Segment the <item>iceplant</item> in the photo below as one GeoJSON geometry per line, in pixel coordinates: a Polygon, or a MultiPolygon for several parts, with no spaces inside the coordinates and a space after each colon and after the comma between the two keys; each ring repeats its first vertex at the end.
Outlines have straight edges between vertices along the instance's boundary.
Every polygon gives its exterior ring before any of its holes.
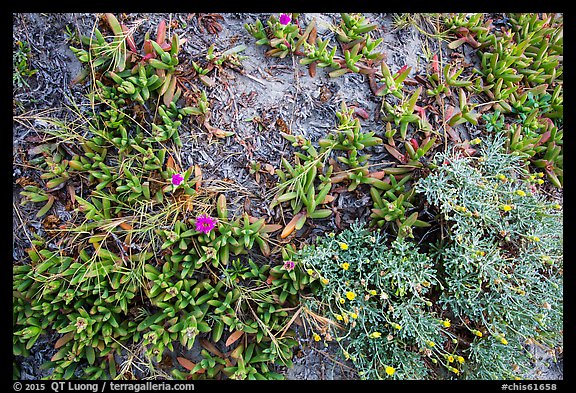
{"type": "Polygon", "coordinates": [[[195,225],[196,231],[206,234],[210,233],[210,232],[215,226],[217,222],[217,220],[205,214],[203,214],[196,219],[195,225]]]}
{"type": "Polygon", "coordinates": [[[197,190],[194,187],[197,181],[197,178],[190,178],[190,170],[182,172],[172,173],[167,176],[166,182],[167,184],[163,187],[162,192],[159,192],[160,196],[160,202],[162,199],[162,194],[173,192],[175,192],[181,188],[185,194],[190,195],[195,195],[197,190]]]}

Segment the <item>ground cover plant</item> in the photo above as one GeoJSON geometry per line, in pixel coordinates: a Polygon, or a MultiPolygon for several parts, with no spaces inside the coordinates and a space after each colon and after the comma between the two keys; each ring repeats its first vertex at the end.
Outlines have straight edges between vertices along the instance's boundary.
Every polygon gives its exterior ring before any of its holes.
{"type": "Polygon", "coordinates": [[[392,14],[390,27],[396,32],[412,29],[422,36],[422,64],[396,63],[385,53],[386,39],[379,14],[340,13],[328,24],[321,14],[258,14],[234,19],[236,33],[224,46],[216,39],[231,14],[189,14],[148,17],[106,13],[85,15],[87,23],[62,27],[66,53],[78,64],[61,108],[49,110],[25,97],[47,75],[22,36],[13,45],[14,135],[28,135],[15,155],[15,254],[13,268],[13,379],[30,378],[29,359],[46,350],[37,379],[285,379],[306,349],[330,350],[361,379],[531,379],[534,346],[546,349],[553,364],[561,360],[563,345],[563,22],[562,14],[392,14]],[[296,79],[291,113],[252,110],[255,91],[232,92],[239,77],[259,88],[268,82],[247,72],[247,64],[266,60],[269,69],[286,66],[296,79]],[[309,86],[322,85],[317,101],[308,100],[300,84],[305,77],[309,86]],[[321,125],[297,122],[315,111],[326,114],[321,125]],[[346,88],[369,96],[366,101],[354,100],[346,88]],[[323,83],[341,86],[337,98],[323,83]]]}

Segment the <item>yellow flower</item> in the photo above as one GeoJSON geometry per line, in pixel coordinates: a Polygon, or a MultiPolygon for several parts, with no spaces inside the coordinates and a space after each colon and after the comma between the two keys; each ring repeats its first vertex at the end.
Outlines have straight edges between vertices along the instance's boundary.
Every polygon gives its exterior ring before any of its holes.
{"type": "Polygon", "coordinates": [[[467,208],[463,206],[456,205],[454,208],[456,211],[461,212],[466,212],[467,210],[467,208]]]}
{"type": "Polygon", "coordinates": [[[472,333],[479,337],[482,337],[483,336],[482,332],[472,329],[474,330],[471,330],[472,333]]]}
{"type": "Polygon", "coordinates": [[[544,173],[542,172],[538,172],[537,175],[538,177],[542,178],[544,175],[544,173]]]}
{"type": "Polygon", "coordinates": [[[390,324],[396,329],[399,330],[403,329],[402,328],[402,326],[398,324],[393,322],[393,323],[390,324]]]}
{"type": "Polygon", "coordinates": [[[504,337],[500,337],[499,341],[500,339],[500,341],[503,345],[507,345],[508,343],[508,342],[504,337]]]}
{"type": "Polygon", "coordinates": [[[456,359],[460,364],[463,364],[465,360],[464,359],[462,356],[457,356],[456,359]]]}
{"type": "Polygon", "coordinates": [[[472,140],[471,139],[470,144],[474,145],[482,143],[480,142],[482,141],[478,138],[476,138],[472,140]]]}
{"type": "Polygon", "coordinates": [[[447,328],[449,328],[451,325],[450,321],[447,319],[443,321],[442,320],[442,325],[447,328]]]}
{"type": "Polygon", "coordinates": [[[370,290],[368,291],[370,295],[375,296],[377,295],[377,291],[375,290],[370,290]]]}
{"type": "Polygon", "coordinates": [[[358,315],[356,313],[352,312],[351,314],[350,312],[350,317],[354,319],[357,319],[358,317],[358,315]]]}
{"type": "Polygon", "coordinates": [[[307,272],[309,275],[313,275],[314,273],[315,272],[311,269],[308,269],[307,272]]]}
{"type": "Polygon", "coordinates": [[[326,285],[327,284],[329,283],[329,279],[326,278],[322,278],[321,280],[322,284],[326,285]]]}
{"type": "Polygon", "coordinates": [[[394,367],[390,366],[386,366],[385,370],[386,374],[387,374],[391,376],[396,372],[394,371],[396,371],[394,367]]]}
{"type": "Polygon", "coordinates": [[[344,320],[343,319],[343,318],[340,314],[336,314],[335,317],[338,321],[344,320]]]}
{"type": "Polygon", "coordinates": [[[536,236],[530,236],[529,239],[535,242],[539,242],[540,240],[540,238],[536,236]]]}
{"type": "Polygon", "coordinates": [[[381,333],[376,331],[377,332],[372,332],[370,335],[371,338],[377,338],[381,337],[381,333]]]}
{"type": "Polygon", "coordinates": [[[501,205],[501,209],[507,212],[508,211],[512,210],[513,208],[513,206],[506,204],[505,205],[501,205]]]}
{"type": "Polygon", "coordinates": [[[459,374],[459,370],[453,367],[449,366],[448,365],[448,369],[452,372],[456,374],[459,374]]]}
{"type": "Polygon", "coordinates": [[[454,362],[455,358],[454,360],[454,356],[450,355],[447,357],[448,362],[450,363],[454,362]]]}
{"type": "Polygon", "coordinates": [[[499,174],[498,176],[497,174],[497,178],[502,181],[504,182],[507,181],[507,177],[504,175],[503,174],[499,174]]]}
{"type": "Polygon", "coordinates": [[[435,346],[435,343],[432,341],[428,341],[427,344],[428,346],[433,347],[435,346]]]}
{"type": "Polygon", "coordinates": [[[341,267],[345,270],[348,270],[350,265],[348,264],[350,263],[345,263],[347,262],[343,263],[342,263],[341,267]]]}
{"type": "Polygon", "coordinates": [[[318,341],[317,342],[321,340],[320,334],[319,336],[317,333],[314,333],[313,337],[314,341],[318,341]]]}
{"type": "Polygon", "coordinates": [[[341,304],[344,304],[345,303],[345,299],[344,298],[340,298],[339,300],[341,304]]]}
{"type": "Polygon", "coordinates": [[[354,292],[349,291],[349,292],[346,293],[346,298],[351,301],[355,299],[356,295],[354,292]]]}
{"type": "Polygon", "coordinates": [[[557,209],[555,210],[560,210],[562,208],[560,204],[557,203],[553,205],[552,204],[552,208],[557,209]]]}
{"type": "Polygon", "coordinates": [[[522,190],[516,190],[515,193],[519,196],[524,197],[522,196],[526,196],[526,193],[522,190]]]}
{"type": "Polygon", "coordinates": [[[544,182],[544,180],[542,179],[537,179],[536,182],[537,184],[542,185],[544,182]]]}
{"type": "Polygon", "coordinates": [[[349,248],[348,244],[341,242],[340,241],[339,245],[342,250],[347,250],[349,248]]]}

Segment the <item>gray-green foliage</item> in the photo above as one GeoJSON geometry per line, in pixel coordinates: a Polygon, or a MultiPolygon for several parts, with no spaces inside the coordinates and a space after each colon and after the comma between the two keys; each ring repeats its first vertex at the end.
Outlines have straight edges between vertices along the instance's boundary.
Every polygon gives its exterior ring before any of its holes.
{"type": "Polygon", "coordinates": [[[463,374],[466,378],[493,379],[511,378],[520,375],[528,365],[529,357],[523,348],[526,343],[539,342],[554,347],[562,344],[563,302],[563,232],[562,213],[558,204],[551,203],[530,184],[535,175],[528,176],[522,168],[519,158],[504,151],[502,134],[491,140],[485,140],[478,157],[464,157],[449,153],[439,153],[436,157],[438,168],[427,177],[420,180],[416,186],[439,211],[449,226],[448,237],[433,256],[443,273],[439,302],[471,330],[482,332],[482,337],[476,336],[466,352],[471,361],[463,374]]]}
{"type": "Polygon", "coordinates": [[[426,254],[420,253],[415,245],[402,238],[398,238],[390,244],[382,231],[371,232],[357,223],[338,235],[321,237],[315,244],[306,247],[296,255],[297,265],[320,278],[321,287],[316,288],[314,299],[304,299],[304,304],[311,309],[338,322],[342,328],[334,328],[327,337],[333,336],[339,344],[344,357],[351,359],[362,379],[428,379],[431,371],[426,365],[425,357],[442,361],[446,354],[441,345],[448,337],[442,330],[441,320],[433,310],[433,304],[430,299],[430,289],[437,284],[437,273],[430,258],[426,254]]]}
{"type": "Polygon", "coordinates": [[[337,235],[330,234],[305,247],[293,259],[302,271],[317,278],[311,288],[315,296],[302,298],[304,306],[312,316],[323,315],[333,323],[311,323],[317,340],[337,340],[345,358],[350,359],[363,379],[395,378],[400,379],[507,379],[524,378],[531,360],[526,344],[537,343],[553,348],[562,346],[563,230],[561,205],[549,201],[533,184],[539,175],[527,173],[516,156],[505,153],[503,135],[484,141],[477,156],[471,157],[452,152],[436,155],[434,168],[428,176],[419,180],[415,187],[439,213],[445,231],[437,242],[421,247],[405,238],[388,239],[379,231],[372,232],[357,224],[337,235]]]}

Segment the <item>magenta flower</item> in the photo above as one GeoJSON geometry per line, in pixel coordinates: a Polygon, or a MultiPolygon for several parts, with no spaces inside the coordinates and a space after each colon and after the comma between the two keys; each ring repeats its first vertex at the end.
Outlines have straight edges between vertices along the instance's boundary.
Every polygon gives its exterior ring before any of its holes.
{"type": "Polygon", "coordinates": [[[203,232],[201,233],[207,234],[215,227],[217,220],[205,214],[203,214],[197,218],[195,223],[196,227],[196,231],[203,232]]]}
{"type": "Polygon", "coordinates": [[[285,269],[289,271],[295,268],[295,263],[293,261],[289,260],[287,261],[285,261],[283,266],[284,268],[285,269]]]}
{"type": "Polygon", "coordinates": [[[177,173],[177,174],[172,175],[172,184],[177,186],[181,184],[183,182],[184,178],[181,174],[177,173]]]}
{"type": "Polygon", "coordinates": [[[291,19],[290,15],[288,14],[282,13],[279,19],[279,20],[282,25],[286,25],[290,23],[291,19]]]}

